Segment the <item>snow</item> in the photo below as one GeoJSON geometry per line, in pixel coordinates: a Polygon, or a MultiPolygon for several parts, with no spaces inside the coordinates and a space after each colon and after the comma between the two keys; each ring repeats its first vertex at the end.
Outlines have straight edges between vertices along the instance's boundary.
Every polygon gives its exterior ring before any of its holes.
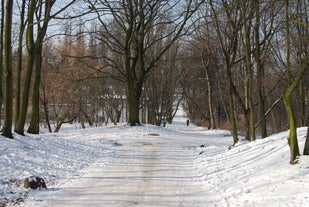
{"type": "MultiPolygon", "coordinates": [[[[0,155],[0,206],[5,203],[9,206],[105,206],[119,207],[134,206],[196,206],[200,207],[211,206],[244,206],[248,207],[263,206],[309,206],[309,156],[301,156],[299,165],[289,165],[289,149],[286,138],[289,132],[284,132],[251,142],[242,141],[228,151],[232,141],[230,132],[222,130],[210,130],[190,124],[187,128],[185,114],[180,111],[175,119],[174,123],[166,128],[147,125],[139,127],[131,127],[124,125],[97,127],[82,129],[78,129],[73,125],[67,125],[58,133],[42,133],[38,135],[26,134],[25,138],[14,133],[14,139],[7,139],[1,136],[0,155]],[[35,190],[23,188],[23,179],[33,175],[43,177],[46,182],[47,189],[35,190]]],[[[299,149],[303,149],[307,128],[298,128],[299,149]]]]}

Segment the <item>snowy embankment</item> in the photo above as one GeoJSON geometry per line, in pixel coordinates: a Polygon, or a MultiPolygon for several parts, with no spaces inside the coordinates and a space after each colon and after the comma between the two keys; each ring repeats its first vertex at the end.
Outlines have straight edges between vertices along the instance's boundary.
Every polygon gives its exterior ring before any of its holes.
{"type": "MultiPolygon", "coordinates": [[[[120,126],[115,126],[81,129],[64,129],[59,133],[19,136],[15,134],[15,139],[11,140],[1,137],[0,154],[0,205],[6,203],[10,205],[17,203],[21,206],[154,206],[264,206],[309,206],[309,156],[302,156],[298,165],[289,165],[289,150],[286,139],[288,132],[283,132],[255,142],[242,142],[228,151],[228,147],[233,142],[229,132],[221,130],[209,130],[191,125],[186,127],[184,117],[178,116],[174,123],[166,128],[151,126],[136,127],[120,126]],[[28,190],[23,188],[23,179],[32,175],[42,176],[45,180],[48,190],[28,190]]],[[[305,141],[306,128],[302,128],[297,131],[301,150],[305,141]]]]}

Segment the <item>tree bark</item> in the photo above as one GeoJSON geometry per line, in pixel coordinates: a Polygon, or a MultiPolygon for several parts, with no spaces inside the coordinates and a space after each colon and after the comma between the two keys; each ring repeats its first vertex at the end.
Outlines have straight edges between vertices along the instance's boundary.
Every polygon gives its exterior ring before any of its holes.
{"type": "Polygon", "coordinates": [[[32,110],[31,119],[29,127],[27,131],[29,133],[35,134],[39,134],[39,130],[40,112],[39,104],[40,102],[40,86],[41,78],[42,58],[42,49],[40,46],[35,52],[35,58],[34,62],[35,66],[35,72],[33,89],[32,100],[32,110]]]}
{"type": "Polygon", "coordinates": [[[293,109],[292,106],[292,94],[295,90],[302,79],[303,76],[307,70],[309,65],[309,53],[307,56],[305,60],[298,70],[296,77],[292,81],[291,67],[290,56],[291,52],[290,39],[291,38],[290,33],[290,29],[289,6],[289,1],[287,0],[285,2],[285,12],[286,34],[287,39],[286,48],[286,57],[287,61],[286,66],[286,74],[288,82],[288,86],[284,92],[283,97],[284,104],[288,118],[290,126],[290,130],[288,138],[288,142],[290,147],[290,164],[296,164],[300,155],[298,142],[297,137],[297,129],[296,122],[293,109]]]}
{"type": "Polygon", "coordinates": [[[129,81],[128,79],[127,83],[128,91],[128,107],[129,115],[128,124],[131,126],[136,126],[140,125],[139,114],[139,103],[141,95],[142,88],[137,84],[133,81],[129,81]]]}
{"type": "Polygon", "coordinates": [[[259,39],[260,39],[259,34],[259,28],[260,30],[259,24],[260,20],[259,13],[259,5],[258,0],[256,0],[256,16],[255,35],[255,53],[257,72],[257,86],[259,110],[258,110],[261,126],[260,126],[262,138],[268,137],[267,136],[267,130],[266,121],[265,110],[264,91],[264,86],[263,82],[264,74],[264,69],[261,60],[260,48],[260,44],[259,39]]]}
{"type": "MultiPolygon", "coordinates": [[[[3,37],[4,31],[4,18],[5,8],[4,10],[5,5],[4,4],[5,0],[1,0],[1,12],[0,29],[0,106],[2,106],[3,101],[3,81],[2,83],[3,77],[3,59],[4,41],[4,35],[3,37]]],[[[0,109],[0,129],[2,125],[2,107],[0,109]]]]}
{"type": "Polygon", "coordinates": [[[247,13],[252,13],[246,9],[246,1],[243,1],[243,8],[244,18],[246,21],[244,24],[244,42],[245,56],[246,80],[245,87],[247,88],[248,94],[244,110],[245,117],[246,120],[245,123],[246,134],[247,140],[251,141],[252,140],[256,140],[254,124],[255,116],[253,105],[253,74],[252,69],[251,50],[249,26],[247,22],[251,22],[247,16],[246,17],[247,13]]]}
{"type": "Polygon", "coordinates": [[[17,66],[16,79],[16,83],[15,102],[15,128],[19,115],[20,109],[21,81],[22,66],[23,50],[23,44],[25,25],[25,11],[26,1],[24,0],[22,0],[21,10],[20,17],[20,25],[19,30],[20,28],[18,40],[17,59],[17,66]]]}
{"type": "Polygon", "coordinates": [[[21,96],[21,102],[20,107],[18,120],[15,120],[16,122],[14,130],[17,133],[21,135],[24,135],[24,127],[26,119],[28,106],[28,102],[30,91],[30,86],[32,75],[34,60],[34,56],[33,58],[32,52],[28,53],[28,54],[25,78],[24,80],[23,89],[21,96]]]}
{"type": "MultiPolygon", "coordinates": [[[[292,94],[295,90],[309,66],[309,54],[306,60],[302,65],[298,71],[297,75],[293,81],[294,82],[288,81],[290,82],[287,89],[285,91],[283,97],[284,104],[285,108],[288,118],[290,126],[289,125],[290,130],[288,138],[288,144],[289,142],[291,156],[290,157],[290,163],[293,164],[297,163],[297,160],[300,155],[298,142],[297,137],[297,129],[296,122],[292,105],[292,94]]],[[[289,64],[287,64],[287,72],[289,75],[289,64]]],[[[290,77],[290,75],[287,76],[290,77]]]]}
{"type": "Polygon", "coordinates": [[[2,129],[2,135],[8,138],[13,138],[12,129],[12,115],[13,117],[12,111],[13,105],[12,107],[13,89],[13,84],[12,63],[12,55],[11,40],[12,22],[13,4],[13,0],[7,0],[6,3],[6,8],[4,34],[4,68],[5,90],[5,98],[4,123],[2,129]]]}
{"type": "Polygon", "coordinates": [[[14,131],[20,135],[24,135],[24,127],[26,119],[27,113],[29,96],[30,92],[30,85],[31,81],[34,62],[34,51],[35,47],[34,38],[34,14],[36,6],[36,4],[35,0],[31,0],[29,4],[28,11],[28,25],[26,37],[26,43],[27,47],[28,55],[26,70],[24,82],[23,86],[23,90],[21,96],[21,102],[19,112],[19,116],[17,120],[15,120],[16,122],[14,131]]]}
{"type": "Polygon", "coordinates": [[[283,97],[285,107],[289,122],[289,130],[288,142],[290,149],[290,164],[296,164],[300,155],[297,137],[297,129],[294,114],[292,106],[292,100],[290,91],[286,91],[283,97]]]}

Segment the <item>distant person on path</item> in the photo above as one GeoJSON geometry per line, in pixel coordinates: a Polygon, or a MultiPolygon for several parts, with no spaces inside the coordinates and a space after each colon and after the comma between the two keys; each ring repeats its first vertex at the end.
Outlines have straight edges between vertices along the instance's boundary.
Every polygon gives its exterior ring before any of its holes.
{"type": "Polygon", "coordinates": [[[189,122],[190,122],[188,118],[186,122],[187,126],[189,126],[189,122]]]}

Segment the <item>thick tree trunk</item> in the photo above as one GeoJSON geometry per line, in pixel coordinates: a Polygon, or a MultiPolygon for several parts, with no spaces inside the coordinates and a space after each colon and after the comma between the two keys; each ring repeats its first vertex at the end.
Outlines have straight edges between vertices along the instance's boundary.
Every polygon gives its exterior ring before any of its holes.
{"type": "MultiPolygon", "coordinates": [[[[297,159],[300,155],[298,142],[297,137],[297,131],[296,133],[297,128],[292,105],[292,94],[301,80],[309,65],[309,55],[304,63],[303,63],[298,72],[297,75],[293,81],[294,82],[289,81],[289,85],[287,89],[285,91],[283,97],[284,104],[288,118],[290,126],[290,130],[289,134],[288,141],[290,148],[291,155],[290,159],[290,163],[293,164],[297,163],[297,159]]],[[[287,74],[289,74],[289,68],[287,68],[287,74]]]]}
{"type": "Polygon", "coordinates": [[[132,126],[140,125],[139,114],[139,104],[141,91],[134,82],[129,81],[127,82],[128,86],[128,108],[129,114],[128,123],[131,127],[132,126]]]}
{"type": "Polygon", "coordinates": [[[20,110],[19,116],[16,124],[15,123],[15,127],[14,131],[19,134],[22,135],[24,135],[24,127],[26,119],[27,113],[29,96],[30,92],[30,86],[33,68],[34,63],[33,52],[29,52],[28,55],[28,60],[27,64],[25,77],[23,87],[23,91],[21,95],[21,99],[20,110]]]}
{"type": "Polygon", "coordinates": [[[24,80],[23,91],[21,95],[21,101],[18,120],[15,120],[16,122],[14,131],[20,135],[24,135],[24,127],[26,119],[27,113],[28,105],[30,90],[30,86],[34,64],[34,50],[35,46],[34,41],[34,15],[36,3],[34,0],[31,0],[29,4],[28,11],[28,24],[26,40],[28,55],[27,63],[25,76],[24,80]]]}
{"type": "Polygon", "coordinates": [[[287,38],[286,49],[286,57],[287,61],[286,66],[286,74],[288,82],[288,85],[283,95],[283,99],[290,126],[290,130],[288,140],[288,144],[289,142],[291,156],[290,157],[290,163],[293,164],[297,163],[298,159],[297,159],[299,155],[300,157],[296,128],[296,121],[294,116],[294,112],[292,106],[292,94],[295,90],[302,79],[303,76],[307,70],[309,65],[309,56],[308,54],[305,60],[301,65],[297,73],[296,77],[292,80],[291,62],[290,59],[291,53],[291,49],[290,39],[291,37],[290,32],[290,28],[289,5],[289,1],[285,0],[285,12],[286,34],[287,38]]]}
{"type": "MultiPolygon", "coordinates": [[[[4,4],[5,0],[1,0],[1,18],[0,23],[1,21],[0,36],[0,66],[3,66],[3,58],[4,42],[3,37],[4,39],[3,33],[4,35],[4,12],[5,14],[4,4]]],[[[0,106],[2,106],[3,100],[3,82],[2,84],[3,76],[3,67],[0,67],[0,106]]],[[[0,129],[2,125],[2,108],[0,108],[0,129]]]]}
{"type": "Polygon", "coordinates": [[[40,77],[42,61],[42,46],[43,42],[47,29],[50,18],[50,14],[52,6],[56,1],[46,1],[44,5],[41,1],[37,6],[37,1],[31,0],[28,6],[28,26],[27,30],[26,41],[28,52],[28,59],[25,77],[23,90],[20,108],[20,112],[17,123],[15,127],[15,132],[19,134],[24,135],[24,127],[26,119],[27,113],[30,90],[31,79],[34,66],[36,63],[35,82],[35,87],[33,93],[34,96],[33,99],[35,106],[33,109],[34,114],[30,121],[32,122],[30,127],[29,132],[34,133],[38,133],[38,129],[39,115],[39,93],[40,77]],[[44,18],[40,19],[42,21],[42,25],[38,25],[34,21],[34,16],[38,17],[36,11],[38,9],[44,9],[44,18]],[[35,34],[34,30],[35,25],[38,28],[35,34]],[[45,5],[45,8],[42,7],[45,5]]]}
{"type": "Polygon", "coordinates": [[[4,30],[4,68],[5,90],[5,99],[4,122],[2,130],[2,135],[9,138],[13,138],[12,131],[12,111],[13,85],[12,64],[12,58],[11,37],[12,22],[13,4],[13,0],[7,0],[6,3],[5,27],[4,30]]]}
{"type": "Polygon", "coordinates": [[[32,112],[31,119],[29,127],[27,131],[29,133],[35,134],[39,134],[39,130],[40,112],[39,104],[40,96],[40,86],[41,78],[42,58],[42,48],[38,48],[35,52],[35,78],[33,87],[32,102],[32,112]]]}
{"type": "Polygon", "coordinates": [[[20,107],[20,103],[21,83],[22,70],[23,46],[24,35],[25,25],[25,11],[26,1],[24,0],[22,2],[20,18],[20,28],[18,41],[17,58],[17,66],[16,77],[16,81],[15,88],[16,86],[15,99],[15,126],[16,124],[16,120],[18,120],[20,107]]]}
{"type": "Polygon", "coordinates": [[[300,155],[298,142],[297,137],[297,129],[294,114],[292,107],[292,102],[291,93],[288,91],[287,93],[286,91],[283,97],[285,107],[289,122],[290,126],[289,129],[290,129],[288,138],[288,142],[290,149],[290,164],[296,164],[300,155]]]}

